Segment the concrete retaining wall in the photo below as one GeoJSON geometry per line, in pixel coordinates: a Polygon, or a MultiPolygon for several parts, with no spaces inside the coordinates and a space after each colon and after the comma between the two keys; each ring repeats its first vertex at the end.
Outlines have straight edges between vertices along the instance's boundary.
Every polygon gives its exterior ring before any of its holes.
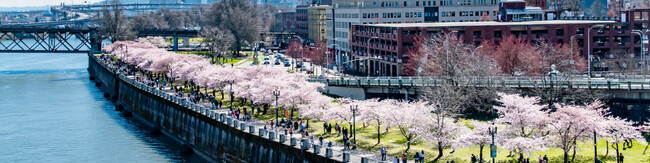
{"type": "Polygon", "coordinates": [[[284,144],[259,135],[257,130],[252,135],[247,127],[243,130],[238,129],[241,124],[225,115],[215,114],[201,107],[195,106],[177,98],[149,88],[143,85],[136,83],[122,75],[116,75],[101,63],[93,55],[89,55],[89,73],[98,82],[103,83],[101,89],[112,96],[116,96],[116,102],[124,107],[125,111],[130,112],[158,128],[165,133],[176,138],[184,144],[191,147],[196,152],[200,153],[213,160],[225,160],[229,162],[290,163],[307,162],[325,163],[338,161],[284,144]]]}

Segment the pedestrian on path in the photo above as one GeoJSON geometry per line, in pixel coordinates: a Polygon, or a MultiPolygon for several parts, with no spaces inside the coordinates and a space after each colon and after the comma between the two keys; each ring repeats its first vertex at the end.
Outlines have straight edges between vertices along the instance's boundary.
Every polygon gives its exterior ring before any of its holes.
{"type": "Polygon", "coordinates": [[[404,151],[402,154],[402,161],[403,163],[407,163],[407,155],[404,151]]]}
{"type": "Polygon", "coordinates": [[[319,138],[320,146],[324,145],[323,144],[323,139],[325,138],[322,137],[322,133],[319,138]]]}
{"type": "Polygon", "coordinates": [[[381,156],[381,160],[384,161],[386,160],[386,154],[387,152],[385,147],[383,145],[380,149],[381,156]]]}
{"type": "Polygon", "coordinates": [[[424,162],[425,156],[424,152],[425,151],[421,150],[420,155],[420,162],[424,162]]]}

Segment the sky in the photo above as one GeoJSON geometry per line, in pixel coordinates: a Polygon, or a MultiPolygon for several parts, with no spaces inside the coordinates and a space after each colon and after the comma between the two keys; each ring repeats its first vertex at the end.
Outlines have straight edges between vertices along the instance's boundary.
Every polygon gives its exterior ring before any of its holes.
{"type": "Polygon", "coordinates": [[[48,6],[60,5],[60,3],[71,4],[83,4],[84,2],[93,3],[101,1],[102,0],[0,0],[0,7],[28,7],[41,6],[45,6],[50,5],[48,6]]]}

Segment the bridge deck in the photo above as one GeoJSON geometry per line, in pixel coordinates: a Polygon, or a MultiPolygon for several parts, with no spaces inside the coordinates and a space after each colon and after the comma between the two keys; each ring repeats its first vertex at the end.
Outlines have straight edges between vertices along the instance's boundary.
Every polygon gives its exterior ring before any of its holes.
{"type": "MultiPolygon", "coordinates": [[[[472,84],[467,86],[484,87],[497,87],[520,88],[548,88],[552,87],[559,88],[590,89],[602,89],[609,90],[613,89],[624,90],[650,90],[650,81],[621,81],[617,79],[575,80],[560,81],[544,80],[530,80],[522,79],[518,80],[514,79],[512,80],[479,80],[472,82],[467,82],[472,84]]],[[[366,87],[414,87],[439,86],[446,81],[443,79],[332,79],[308,79],[312,82],[319,82],[331,86],[343,86],[366,87]]]]}

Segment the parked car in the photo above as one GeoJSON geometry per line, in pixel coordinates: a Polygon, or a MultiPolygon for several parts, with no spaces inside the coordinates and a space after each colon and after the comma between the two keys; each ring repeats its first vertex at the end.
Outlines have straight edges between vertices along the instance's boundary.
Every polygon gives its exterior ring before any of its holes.
{"type": "Polygon", "coordinates": [[[280,60],[278,59],[275,60],[275,65],[280,65],[280,60]]]}
{"type": "Polygon", "coordinates": [[[262,63],[264,64],[270,64],[268,60],[267,60],[262,63]]]}
{"type": "Polygon", "coordinates": [[[270,60],[270,58],[269,57],[265,57],[264,60],[270,60]]]}
{"type": "Polygon", "coordinates": [[[284,67],[290,67],[290,65],[289,61],[285,61],[284,63],[284,67]]]}

